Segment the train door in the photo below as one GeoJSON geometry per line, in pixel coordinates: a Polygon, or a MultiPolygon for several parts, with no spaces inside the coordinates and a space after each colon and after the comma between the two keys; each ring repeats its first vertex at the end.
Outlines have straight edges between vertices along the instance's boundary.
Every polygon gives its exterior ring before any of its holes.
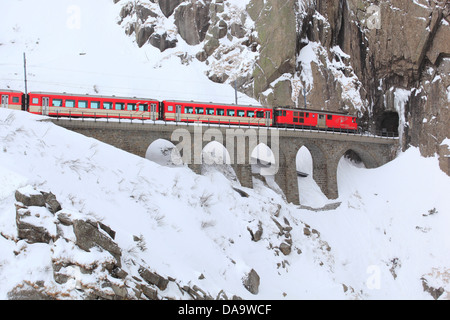
{"type": "Polygon", "coordinates": [[[271,112],[270,111],[266,111],[265,114],[266,126],[270,126],[271,114],[271,112]]]}
{"type": "Polygon", "coordinates": [[[49,113],[49,98],[47,97],[43,97],[42,100],[42,115],[46,115],[46,117],[49,113]]]}
{"type": "Polygon", "coordinates": [[[2,95],[1,98],[1,108],[8,108],[8,106],[9,96],[7,95],[2,95]]]}
{"type": "Polygon", "coordinates": [[[153,103],[150,106],[150,116],[151,120],[155,121],[157,117],[157,105],[153,103]]]}
{"type": "Polygon", "coordinates": [[[176,105],[176,113],[175,118],[176,122],[182,121],[181,120],[181,105],[176,105]]]}
{"type": "Polygon", "coordinates": [[[318,114],[318,118],[317,127],[320,128],[325,128],[323,129],[327,128],[326,122],[326,118],[324,114],[318,114]]]}

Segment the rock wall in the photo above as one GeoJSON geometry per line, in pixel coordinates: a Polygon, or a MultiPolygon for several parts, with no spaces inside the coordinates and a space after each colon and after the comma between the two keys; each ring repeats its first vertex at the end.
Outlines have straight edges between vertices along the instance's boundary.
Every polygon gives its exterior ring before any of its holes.
{"type": "Polygon", "coordinates": [[[442,0],[380,0],[376,1],[346,0],[333,1],[313,0],[245,0],[239,5],[220,0],[189,1],[185,0],[114,0],[123,6],[119,22],[123,25],[127,34],[135,36],[137,45],[142,46],[148,43],[163,51],[176,46],[179,38],[191,45],[201,45],[195,57],[208,66],[207,76],[213,81],[233,85],[240,91],[259,100],[263,105],[303,107],[359,114],[362,128],[371,131],[388,131],[400,134],[400,148],[404,149],[411,145],[418,146],[424,156],[439,155],[442,169],[449,173],[448,131],[450,92],[450,42],[449,3],[442,0]],[[167,22],[173,23],[173,28],[167,28],[167,22]]]}

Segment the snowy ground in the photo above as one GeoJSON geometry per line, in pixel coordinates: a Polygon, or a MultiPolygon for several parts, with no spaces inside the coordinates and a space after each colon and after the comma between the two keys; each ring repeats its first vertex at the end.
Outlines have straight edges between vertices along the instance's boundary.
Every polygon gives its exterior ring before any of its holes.
{"type": "MultiPolygon", "coordinates": [[[[447,196],[450,185],[450,179],[439,168],[437,158],[422,158],[417,150],[412,148],[381,168],[369,170],[355,166],[347,160],[341,160],[338,175],[341,206],[335,210],[319,212],[304,210],[285,203],[280,196],[260,183],[255,183],[255,190],[245,189],[250,198],[243,198],[231,188],[233,184],[218,172],[199,177],[187,168],[168,168],[50,124],[36,121],[38,117],[19,111],[0,110],[0,181],[0,298],[5,299],[8,291],[23,280],[51,282],[52,272],[50,261],[60,254],[83,260],[83,251],[64,247],[62,243],[29,245],[17,239],[15,221],[14,192],[18,188],[30,185],[41,190],[53,192],[64,208],[80,216],[100,220],[117,232],[116,241],[124,252],[123,260],[140,259],[165,276],[171,276],[184,283],[195,283],[214,296],[222,289],[230,296],[236,294],[246,299],[431,299],[431,295],[423,291],[422,278],[431,286],[449,291],[450,241],[448,230],[450,223],[450,201],[447,196]],[[286,219],[291,226],[292,252],[286,257],[277,250],[282,238],[273,219],[279,204],[282,208],[277,219],[282,222],[286,219]],[[254,268],[262,279],[258,296],[251,295],[242,285],[242,276],[254,268]],[[256,229],[260,220],[263,228],[263,238],[257,242],[252,241],[247,228],[256,229]],[[145,250],[137,250],[132,235],[139,235],[145,242],[145,250]],[[306,224],[319,232],[320,236],[303,234],[306,224]],[[206,278],[199,280],[201,273],[206,278]]],[[[125,263],[124,269],[132,275],[134,265],[125,263]]],[[[164,293],[180,298],[178,289],[164,293]]],[[[449,298],[445,292],[440,298],[449,298]]]]}
{"type": "MultiPolygon", "coordinates": [[[[448,231],[450,224],[450,178],[439,169],[437,158],[422,158],[418,150],[411,148],[383,167],[370,170],[356,166],[343,158],[339,166],[338,178],[341,206],[335,210],[319,212],[304,210],[284,202],[281,196],[255,180],[255,190],[245,189],[251,197],[243,198],[232,189],[232,183],[218,172],[199,177],[187,168],[167,168],[47,123],[38,122],[39,117],[0,109],[0,299],[6,299],[9,291],[24,280],[31,282],[41,280],[61,291],[71,292],[70,299],[79,297],[68,286],[53,283],[51,260],[64,257],[83,262],[87,259],[107,259],[104,251],[87,257],[85,252],[58,241],[52,245],[40,244],[29,245],[17,239],[14,192],[17,188],[29,186],[53,192],[65,209],[80,217],[100,220],[117,232],[116,240],[123,251],[124,267],[129,274],[137,274],[130,260],[144,261],[161,275],[174,277],[182,284],[193,283],[215,296],[220,290],[249,299],[432,299],[431,295],[423,290],[423,284],[445,290],[440,299],[448,299],[450,290],[450,237],[448,231]],[[278,248],[283,239],[272,217],[281,223],[286,220],[291,226],[292,252],[285,257],[278,248]],[[254,296],[242,286],[242,276],[254,268],[262,279],[258,295],[254,296]],[[263,229],[262,240],[252,242],[248,229],[256,230],[260,221],[263,229]],[[304,235],[306,224],[321,234],[304,235]],[[132,236],[139,236],[146,245],[138,247],[132,236]]],[[[0,88],[23,90],[23,51],[27,54],[29,91],[58,91],[140,96],[144,97],[234,102],[234,90],[230,86],[214,84],[204,76],[204,66],[194,60],[188,65],[181,65],[179,51],[194,54],[198,48],[185,46],[180,38],[177,48],[163,53],[149,45],[139,50],[112,17],[117,17],[121,7],[108,0],[50,1],[12,0],[1,4],[2,12],[7,12],[0,21],[0,88]]],[[[299,179],[301,204],[318,207],[330,202],[320,191],[312,178],[299,179]]],[[[180,291],[172,286],[163,295],[181,298],[180,291]]],[[[258,104],[250,98],[240,95],[239,102],[258,104]]]]}

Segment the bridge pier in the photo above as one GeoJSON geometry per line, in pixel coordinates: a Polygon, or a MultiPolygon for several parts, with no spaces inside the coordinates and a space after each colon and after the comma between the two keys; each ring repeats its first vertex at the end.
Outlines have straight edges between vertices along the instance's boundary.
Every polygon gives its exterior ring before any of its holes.
{"type": "Polygon", "coordinates": [[[243,187],[249,188],[253,188],[253,184],[252,173],[251,164],[233,164],[232,167],[236,174],[236,176],[239,181],[243,187]]]}

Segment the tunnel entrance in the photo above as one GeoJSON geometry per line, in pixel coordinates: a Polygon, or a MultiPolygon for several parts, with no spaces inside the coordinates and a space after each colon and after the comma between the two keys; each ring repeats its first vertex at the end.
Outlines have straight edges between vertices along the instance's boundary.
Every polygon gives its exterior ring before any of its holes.
{"type": "Polygon", "coordinates": [[[399,116],[397,112],[391,111],[385,111],[380,117],[378,122],[377,129],[381,134],[381,135],[398,136],[399,132],[398,133],[399,121],[399,116]]]}

